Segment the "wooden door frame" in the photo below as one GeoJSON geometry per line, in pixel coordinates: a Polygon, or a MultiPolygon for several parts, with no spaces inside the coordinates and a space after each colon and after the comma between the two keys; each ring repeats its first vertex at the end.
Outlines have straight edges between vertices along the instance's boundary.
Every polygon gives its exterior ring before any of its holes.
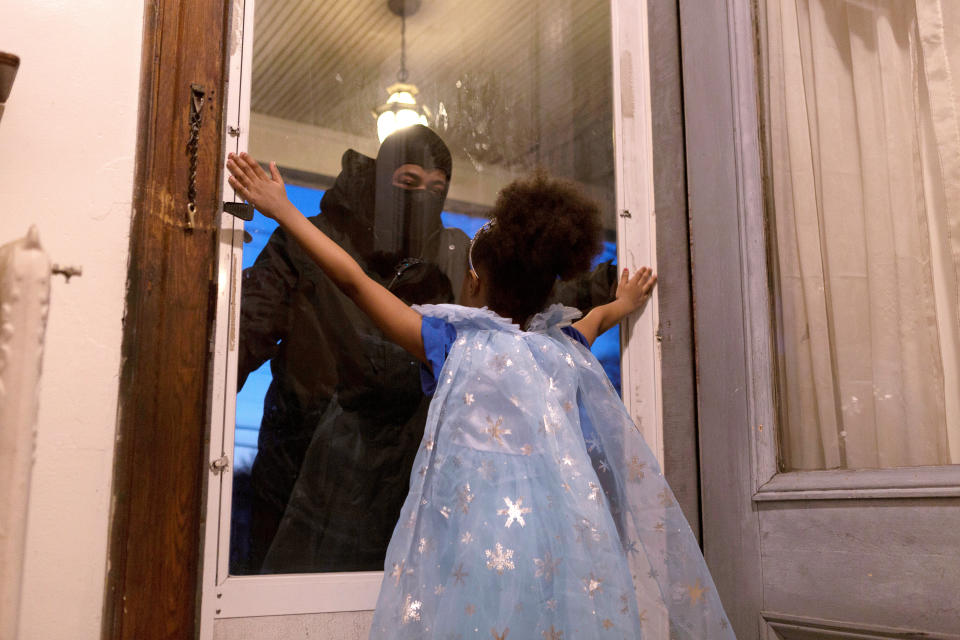
{"type": "Polygon", "coordinates": [[[658,335],[662,375],[663,472],[698,541],[702,540],[700,522],[699,455],[697,447],[696,382],[692,320],[693,314],[690,269],[689,225],[687,203],[686,165],[681,62],[681,45],[678,0],[656,0],[647,3],[649,33],[650,87],[653,155],[654,207],[656,234],[658,285],[658,335]]]}
{"type": "Polygon", "coordinates": [[[102,628],[102,638],[192,638],[197,630],[204,482],[206,471],[210,352],[224,143],[222,128],[230,0],[145,0],[138,129],[113,482],[109,542],[102,628]],[[205,89],[198,149],[196,223],[189,229],[187,209],[189,163],[187,151],[191,96],[194,82],[205,89]]]}
{"type": "Polygon", "coordinates": [[[753,499],[757,469],[771,464],[768,458],[757,454],[775,433],[772,378],[771,330],[764,227],[764,211],[754,50],[754,25],[751,0],[723,0],[705,3],[697,0],[680,0],[680,16],[695,339],[704,555],[737,637],[743,640],[758,639],[762,590],[758,512],[753,499]]]}

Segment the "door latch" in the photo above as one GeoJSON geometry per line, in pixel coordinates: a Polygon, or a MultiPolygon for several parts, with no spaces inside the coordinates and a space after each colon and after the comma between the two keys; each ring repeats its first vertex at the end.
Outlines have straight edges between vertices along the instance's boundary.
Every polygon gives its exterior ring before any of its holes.
{"type": "Polygon", "coordinates": [[[227,469],[229,466],[229,458],[225,455],[219,458],[214,460],[210,462],[210,468],[211,472],[217,475],[222,471],[227,469]]]}
{"type": "Polygon", "coordinates": [[[248,203],[236,202],[223,202],[223,211],[245,221],[252,221],[254,217],[254,206],[248,203]]]}

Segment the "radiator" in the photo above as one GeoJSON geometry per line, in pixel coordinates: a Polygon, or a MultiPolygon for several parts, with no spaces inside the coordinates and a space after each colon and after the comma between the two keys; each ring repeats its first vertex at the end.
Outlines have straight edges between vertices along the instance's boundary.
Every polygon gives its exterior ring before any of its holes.
{"type": "Polygon", "coordinates": [[[0,246],[0,502],[0,627],[0,640],[13,640],[17,632],[25,542],[30,479],[35,447],[41,365],[50,290],[51,266],[47,256],[40,246],[39,235],[35,227],[31,227],[26,237],[0,246]]]}

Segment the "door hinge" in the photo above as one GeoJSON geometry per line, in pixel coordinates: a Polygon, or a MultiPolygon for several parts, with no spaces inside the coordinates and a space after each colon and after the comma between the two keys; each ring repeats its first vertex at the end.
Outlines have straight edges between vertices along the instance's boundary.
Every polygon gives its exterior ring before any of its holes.
{"type": "Polygon", "coordinates": [[[224,455],[219,458],[214,460],[210,462],[210,468],[211,472],[217,475],[222,471],[228,469],[230,462],[228,456],[224,455]]]}

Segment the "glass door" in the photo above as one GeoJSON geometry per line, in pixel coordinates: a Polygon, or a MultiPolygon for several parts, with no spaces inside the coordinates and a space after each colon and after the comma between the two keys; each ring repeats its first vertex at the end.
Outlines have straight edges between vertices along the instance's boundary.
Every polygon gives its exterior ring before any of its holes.
{"type": "MultiPolygon", "coordinates": [[[[231,70],[239,80],[237,144],[261,162],[277,161],[293,204],[356,258],[366,271],[412,304],[458,302],[471,238],[484,223],[500,188],[538,168],[573,181],[602,207],[603,247],[587,276],[557,285],[554,300],[585,311],[613,297],[619,264],[633,269],[653,262],[649,229],[649,119],[646,108],[644,37],[630,40],[643,25],[639,8],[607,2],[507,2],[341,0],[320,4],[308,1],[246,0],[233,16],[243,35],[231,70]],[[417,122],[380,141],[390,123],[417,122]],[[626,151],[613,143],[625,135],[637,142],[626,151]],[[631,18],[618,31],[619,17],[631,18]]],[[[246,223],[225,216],[221,293],[224,323],[220,374],[227,381],[221,404],[223,465],[218,506],[217,572],[210,580],[208,612],[217,617],[372,609],[380,582],[386,546],[404,498],[429,401],[420,390],[419,365],[382,335],[272,221],[258,214],[246,223]]],[[[592,348],[646,430],[657,433],[656,366],[651,308],[639,323],[601,335],[592,348]]]]}

